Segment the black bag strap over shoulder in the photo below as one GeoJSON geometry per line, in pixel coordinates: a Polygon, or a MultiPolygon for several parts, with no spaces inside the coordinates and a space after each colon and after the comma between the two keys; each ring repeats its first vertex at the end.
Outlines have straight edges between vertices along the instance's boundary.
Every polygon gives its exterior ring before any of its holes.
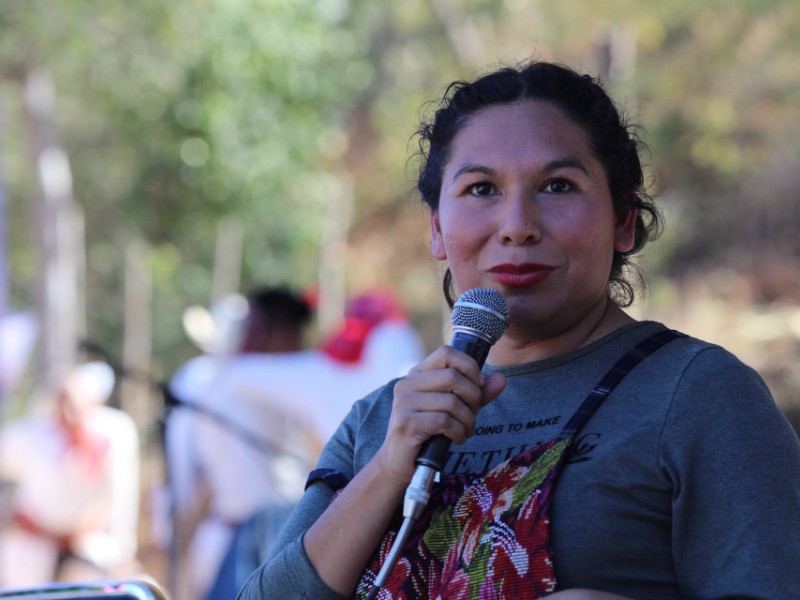
{"type": "Polygon", "coordinates": [[[561,433],[560,438],[566,438],[572,436],[584,425],[625,376],[637,365],[648,356],[671,341],[687,336],[677,331],[665,329],[657,332],[642,341],[620,359],[604,376],[589,394],[580,407],[565,426],[561,433]]]}

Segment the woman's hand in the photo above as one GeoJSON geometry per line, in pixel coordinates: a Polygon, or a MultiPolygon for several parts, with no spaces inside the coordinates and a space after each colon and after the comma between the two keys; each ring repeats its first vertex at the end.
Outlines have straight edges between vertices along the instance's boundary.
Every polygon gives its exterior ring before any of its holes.
{"type": "Polygon", "coordinates": [[[350,597],[366,562],[384,534],[415,471],[415,461],[424,442],[433,435],[443,434],[458,444],[474,434],[476,412],[496,398],[505,386],[505,376],[496,374],[483,381],[476,361],[462,352],[444,345],[432,353],[395,385],[393,405],[385,440],[375,456],[353,478],[304,536],[303,543],[311,563],[324,582],[343,596],[350,597]]]}
{"type": "Polygon", "coordinates": [[[467,355],[448,346],[442,346],[411,370],[407,376],[396,384],[394,391],[393,408],[385,441],[376,456],[385,475],[405,485],[413,476],[416,459],[424,442],[434,435],[443,434],[455,443],[462,443],[475,433],[475,416],[481,408],[496,398],[505,386],[505,377],[498,373],[483,380],[477,362],[467,355]]]}

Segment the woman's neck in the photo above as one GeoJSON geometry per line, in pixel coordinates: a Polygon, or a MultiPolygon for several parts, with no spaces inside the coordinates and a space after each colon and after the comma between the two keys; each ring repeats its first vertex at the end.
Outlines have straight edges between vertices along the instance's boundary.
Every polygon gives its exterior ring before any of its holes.
{"type": "Polygon", "coordinates": [[[636,321],[608,298],[607,301],[586,315],[579,321],[552,335],[542,336],[533,334],[529,331],[510,330],[492,347],[488,359],[489,363],[498,366],[506,366],[542,360],[566,354],[590,344],[619,328],[636,321]]]}

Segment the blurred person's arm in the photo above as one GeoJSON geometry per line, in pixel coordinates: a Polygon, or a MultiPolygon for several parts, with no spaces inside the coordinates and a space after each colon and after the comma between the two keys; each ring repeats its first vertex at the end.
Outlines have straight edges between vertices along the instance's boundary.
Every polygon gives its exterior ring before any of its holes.
{"type": "Polygon", "coordinates": [[[136,557],[138,546],[139,505],[140,483],[140,451],[138,431],[133,420],[126,414],[116,409],[103,407],[98,428],[106,434],[109,445],[106,475],[109,485],[109,495],[97,498],[95,509],[89,511],[84,522],[78,523],[71,542],[72,552],[115,575],[121,569],[120,576],[131,574],[136,567],[136,557]]]}
{"type": "Polygon", "coordinates": [[[120,548],[120,560],[124,563],[135,559],[138,547],[139,502],[140,494],[140,441],[135,422],[126,414],[116,410],[114,415],[117,422],[113,432],[112,451],[113,474],[112,479],[112,507],[110,532],[120,548]]]}

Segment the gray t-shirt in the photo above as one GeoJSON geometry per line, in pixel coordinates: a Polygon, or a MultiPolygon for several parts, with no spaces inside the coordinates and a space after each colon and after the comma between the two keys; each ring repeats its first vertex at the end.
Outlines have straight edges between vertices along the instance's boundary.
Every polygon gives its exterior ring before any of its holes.
{"type": "MultiPolygon", "coordinates": [[[[800,522],[800,443],[758,374],[720,347],[689,337],[673,341],[641,362],[622,381],[578,435],[555,489],[551,513],[551,531],[555,568],[559,589],[583,587],[644,599],[800,598],[800,522]]],[[[445,472],[477,472],[493,466],[535,444],[555,437],[601,378],[627,350],[664,326],[651,321],[628,325],[579,350],[551,359],[509,367],[484,366],[484,373],[503,372],[509,383],[501,395],[478,414],[476,434],[464,444],[451,446],[445,472]]],[[[322,482],[311,486],[291,516],[270,556],[250,578],[238,597],[243,600],[266,598],[341,598],[318,578],[303,549],[302,536],[326,508],[333,492],[322,482]]],[[[325,449],[317,466],[338,470],[349,479],[371,459],[383,441],[391,409],[392,383],[357,402],[325,449]]]]}

